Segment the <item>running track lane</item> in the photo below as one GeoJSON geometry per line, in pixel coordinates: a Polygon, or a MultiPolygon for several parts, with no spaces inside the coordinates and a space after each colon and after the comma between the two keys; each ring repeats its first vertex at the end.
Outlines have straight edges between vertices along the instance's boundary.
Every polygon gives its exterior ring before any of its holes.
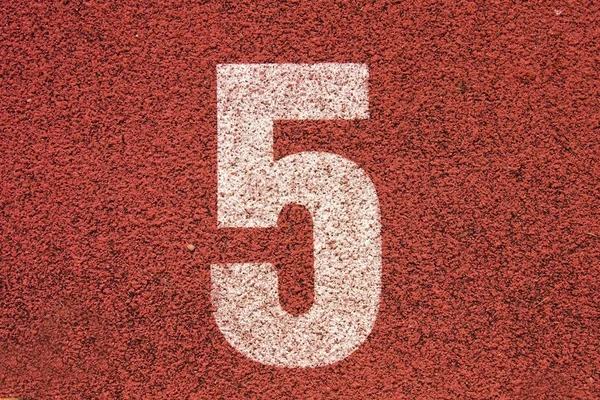
{"type": "Polygon", "coordinates": [[[204,2],[48,2],[4,1],[0,8],[0,396],[42,399],[190,398],[195,399],[504,399],[600,399],[600,16],[599,4],[591,1],[468,2],[382,1],[367,2],[225,1],[204,2]],[[319,62],[368,64],[370,119],[351,121],[282,121],[275,124],[275,158],[309,150],[333,152],[359,164],[375,184],[381,208],[383,263],[381,302],[378,316],[367,342],[343,361],[317,369],[291,369],[263,366],[234,351],[217,328],[210,300],[210,263],[271,261],[278,266],[282,307],[294,315],[306,312],[312,301],[312,231],[310,215],[300,206],[287,207],[275,229],[217,229],[216,65],[231,63],[315,63],[319,62]]]}

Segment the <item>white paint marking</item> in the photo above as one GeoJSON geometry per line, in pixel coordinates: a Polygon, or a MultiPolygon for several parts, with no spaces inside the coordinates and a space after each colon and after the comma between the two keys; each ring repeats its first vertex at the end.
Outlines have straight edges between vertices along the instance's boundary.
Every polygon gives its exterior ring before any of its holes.
{"type": "Polygon", "coordinates": [[[217,325],[229,343],[247,357],[264,364],[285,367],[316,367],[331,364],[347,357],[363,343],[371,331],[378,311],[381,286],[381,245],[379,204],[374,184],[360,167],[339,155],[317,152],[305,152],[291,155],[277,161],[273,160],[273,120],[368,119],[368,69],[364,64],[235,64],[217,65],[218,132],[218,227],[275,227],[280,213],[285,205],[293,203],[305,206],[311,213],[314,225],[314,303],[309,311],[297,317],[284,311],[279,303],[277,274],[271,264],[244,264],[211,265],[212,297],[217,325]]]}

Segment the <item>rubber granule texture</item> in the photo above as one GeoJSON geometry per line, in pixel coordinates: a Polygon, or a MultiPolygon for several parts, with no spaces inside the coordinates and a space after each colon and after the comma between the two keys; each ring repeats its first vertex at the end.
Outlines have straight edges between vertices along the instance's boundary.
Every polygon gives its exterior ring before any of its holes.
{"type": "Polygon", "coordinates": [[[45,399],[191,398],[204,399],[595,399],[600,397],[600,12],[598,2],[550,1],[442,2],[438,1],[312,2],[222,1],[204,2],[3,1],[0,12],[0,396],[45,399]],[[380,311],[368,340],[346,360],[321,368],[293,369],[270,367],[253,362],[228,345],[216,325],[211,304],[210,263],[274,262],[279,270],[281,304],[295,316],[309,310],[313,297],[311,217],[302,206],[288,206],[275,229],[216,229],[216,65],[231,63],[315,63],[322,62],[368,64],[370,119],[352,121],[282,121],[275,124],[275,159],[303,151],[328,151],[356,162],[374,182],[381,206],[383,274],[380,311]]]}

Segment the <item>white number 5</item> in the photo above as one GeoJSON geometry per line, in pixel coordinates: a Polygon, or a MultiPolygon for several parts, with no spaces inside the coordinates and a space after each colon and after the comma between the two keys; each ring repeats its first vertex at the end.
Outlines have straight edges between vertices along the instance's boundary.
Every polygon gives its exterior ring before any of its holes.
{"type": "Polygon", "coordinates": [[[365,65],[328,63],[324,64],[229,64],[217,66],[218,148],[218,227],[275,228],[281,208],[291,203],[305,206],[311,214],[314,225],[314,303],[309,311],[296,317],[283,310],[279,302],[277,273],[270,263],[211,265],[212,297],[217,325],[229,343],[247,357],[264,364],[285,367],[315,367],[327,365],[345,359],[364,342],[372,329],[378,312],[381,287],[381,245],[379,205],[375,188],[371,180],[358,165],[338,155],[319,152],[305,152],[291,155],[275,161],[273,157],[273,120],[311,120],[368,118],[368,70],[365,65]]]}

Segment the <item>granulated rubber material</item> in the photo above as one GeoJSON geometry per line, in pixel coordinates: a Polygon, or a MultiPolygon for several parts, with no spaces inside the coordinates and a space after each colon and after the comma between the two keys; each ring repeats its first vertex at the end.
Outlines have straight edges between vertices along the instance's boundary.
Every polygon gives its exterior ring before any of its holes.
{"type": "Polygon", "coordinates": [[[91,1],[4,1],[0,8],[0,396],[45,399],[191,398],[200,399],[599,399],[600,388],[600,5],[592,1],[445,2],[441,1],[227,1],[104,2],[91,1]],[[281,306],[294,316],[307,312],[313,301],[313,243],[311,215],[303,207],[291,205],[280,215],[278,228],[253,229],[217,228],[216,64],[245,63],[325,63],[365,63],[369,69],[369,120],[279,121],[274,126],[274,158],[311,150],[334,153],[358,164],[374,182],[380,202],[382,231],[382,287],[379,313],[366,343],[344,360],[321,368],[278,368],[251,361],[230,346],[216,325],[211,300],[210,264],[271,261],[278,269],[281,306]]]}

